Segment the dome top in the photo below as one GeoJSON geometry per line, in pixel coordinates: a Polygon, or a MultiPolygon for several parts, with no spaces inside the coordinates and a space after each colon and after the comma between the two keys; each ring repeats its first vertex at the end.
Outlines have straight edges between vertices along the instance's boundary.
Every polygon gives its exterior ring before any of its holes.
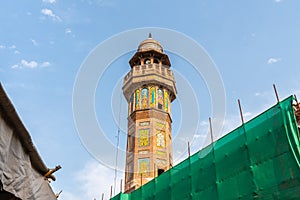
{"type": "Polygon", "coordinates": [[[141,42],[139,46],[138,45],[138,50],[136,51],[141,52],[152,50],[153,50],[163,53],[163,49],[160,43],[156,40],[152,39],[152,36],[150,32],[149,35],[147,39],[141,42]]]}

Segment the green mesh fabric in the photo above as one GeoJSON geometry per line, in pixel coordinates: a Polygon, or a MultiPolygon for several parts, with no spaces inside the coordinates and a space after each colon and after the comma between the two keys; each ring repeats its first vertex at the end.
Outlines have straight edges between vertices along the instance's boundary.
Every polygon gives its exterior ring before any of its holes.
{"type": "Polygon", "coordinates": [[[295,97],[291,96],[261,114],[193,155],[138,189],[129,194],[120,193],[111,200],[135,200],[158,199],[163,200],[170,199],[174,200],[191,199],[229,199],[300,199],[300,157],[299,134],[292,104],[295,97]]]}

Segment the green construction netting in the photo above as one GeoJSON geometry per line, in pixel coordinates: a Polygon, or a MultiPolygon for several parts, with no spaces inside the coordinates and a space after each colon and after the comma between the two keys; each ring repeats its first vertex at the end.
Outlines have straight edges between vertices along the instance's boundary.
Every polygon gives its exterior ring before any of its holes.
{"type": "Polygon", "coordinates": [[[291,96],[261,114],[198,152],[146,184],[129,194],[125,194],[121,193],[111,199],[118,200],[175,199],[181,200],[184,199],[257,199],[300,199],[300,157],[299,134],[292,104],[295,97],[291,96]]]}

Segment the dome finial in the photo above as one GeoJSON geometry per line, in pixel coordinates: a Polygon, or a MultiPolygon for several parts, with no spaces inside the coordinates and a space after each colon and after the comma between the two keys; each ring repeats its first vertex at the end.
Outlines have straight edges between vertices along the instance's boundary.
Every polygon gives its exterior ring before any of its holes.
{"type": "Polygon", "coordinates": [[[145,51],[154,50],[162,53],[163,51],[161,44],[156,40],[155,41],[152,37],[152,35],[153,34],[149,33],[148,38],[144,40],[139,44],[137,52],[138,51],[140,52],[145,51]]]}

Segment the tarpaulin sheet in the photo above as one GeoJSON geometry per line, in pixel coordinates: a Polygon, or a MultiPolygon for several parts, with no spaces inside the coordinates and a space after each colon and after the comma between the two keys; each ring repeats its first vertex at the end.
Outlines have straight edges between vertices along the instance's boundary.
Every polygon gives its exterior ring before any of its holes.
{"type": "Polygon", "coordinates": [[[0,116],[0,180],[3,186],[3,189],[8,192],[23,200],[56,200],[55,195],[49,185],[48,181],[39,173],[33,168],[30,159],[29,155],[25,152],[20,140],[10,127],[6,124],[4,120],[0,116]]]}
{"type": "Polygon", "coordinates": [[[225,199],[300,199],[300,157],[299,134],[292,104],[295,97],[291,96],[266,111],[193,155],[161,175],[129,194],[125,194],[121,193],[111,199],[118,200],[174,199],[225,199]]]}

